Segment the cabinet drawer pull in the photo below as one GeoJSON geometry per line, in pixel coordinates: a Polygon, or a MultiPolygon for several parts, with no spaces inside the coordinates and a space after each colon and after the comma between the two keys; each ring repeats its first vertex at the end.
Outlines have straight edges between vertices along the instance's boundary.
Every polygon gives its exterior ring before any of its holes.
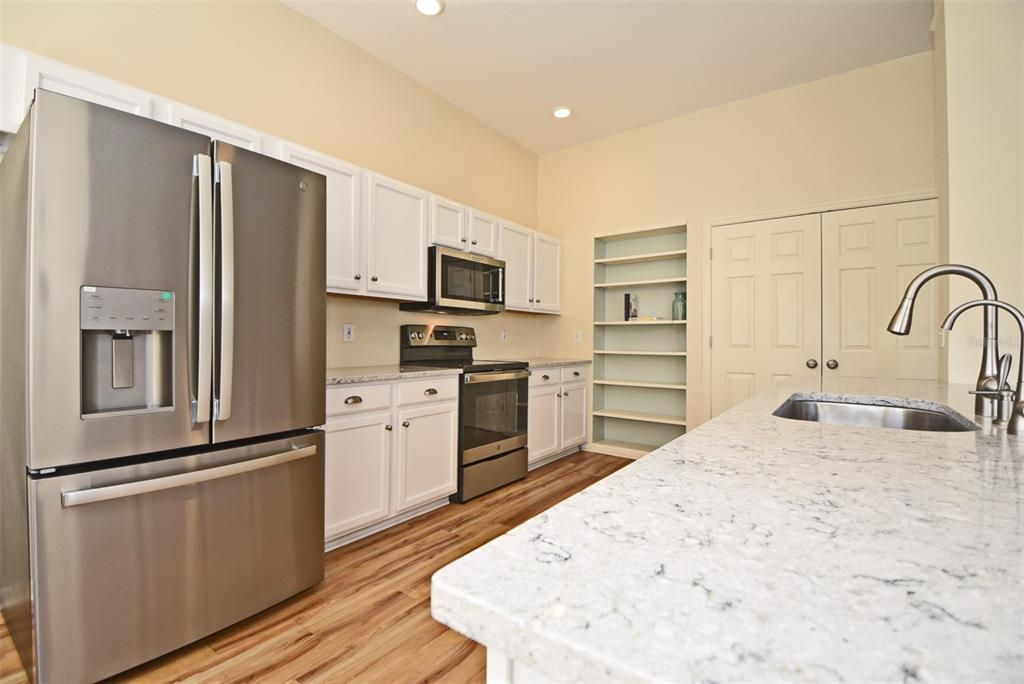
{"type": "Polygon", "coordinates": [[[393,430],[393,426],[389,424],[388,424],[384,426],[384,427],[386,431],[391,431],[393,430]]]}
{"type": "Polygon", "coordinates": [[[362,403],[363,401],[362,397],[357,395],[353,395],[348,397],[343,401],[347,405],[354,405],[362,403]]]}
{"type": "Polygon", "coordinates": [[[403,427],[408,428],[410,425],[409,421],[403,421],[402,424],[403,427]]]}
{"type": "Polygon", "coordinates": [[[424,391],[424,395],[429,396],[437,395],[438,394],[438,390],[434,388],[428,388],[424,391]]]}
{"type": "Polygon", "coordinates": [[[580,372],[578,371],[574,371],[573,374],[574,377],[578,377],[580,376],[580,372]]]}
{"type": "Polygon", "coordinates": [[[545,374],[541,376],[542,378],[542,380],[546,381],[550,379],[550,376],[545,374]]]}

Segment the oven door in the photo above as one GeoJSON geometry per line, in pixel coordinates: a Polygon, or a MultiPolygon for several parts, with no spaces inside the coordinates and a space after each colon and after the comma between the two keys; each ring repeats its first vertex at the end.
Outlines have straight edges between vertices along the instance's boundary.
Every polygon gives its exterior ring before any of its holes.
{"type": "Polygon", "coordinates": [[[463,466],[527,446],[528,386],[529,370],[497,371],[465,374],[460,401],[461,462],[463,466]]]}
{"type": "Polygon", "coordinates": [[[505,262],[499,260],[441,247],[432,247],[432,259],[434,290],[434,307],[465,309],[486,312],[500,312],[505,310],[505,262]]]}

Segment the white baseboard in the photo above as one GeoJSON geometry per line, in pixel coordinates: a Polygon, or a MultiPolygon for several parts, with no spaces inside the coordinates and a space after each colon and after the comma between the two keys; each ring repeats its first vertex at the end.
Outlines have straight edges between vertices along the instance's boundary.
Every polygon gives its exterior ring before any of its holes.
{"type": "Polygon", "coordinates": [[[552,454],[536,461],[528,464],[528,472],[538,468],[549,464],[564,457],[579,452],[583,446],[582,444],[570,448],[563,451],[552,454]]]}

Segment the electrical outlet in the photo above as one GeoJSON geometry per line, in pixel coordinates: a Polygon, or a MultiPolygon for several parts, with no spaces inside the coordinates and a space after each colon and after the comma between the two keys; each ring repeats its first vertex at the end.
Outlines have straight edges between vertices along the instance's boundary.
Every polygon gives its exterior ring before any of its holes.
{"type": "Polygon", "coordinates": [[[343,342],[350,343],[355,341],[355,335],[354,324],[350,323],[343,323],[343,342]]]}
{"type": "Polygon", "coordinates": [[[508,332],[507,330],[503,329],[501,331],[500,338],[502,343],[507,343],[509,339],[508,332]]]}
{"type": "Polygon", "coordinates": [[[574,338],[573,339],[574,343],[582,343],[582,330],[576,330],[574,334],[574,338]]]}

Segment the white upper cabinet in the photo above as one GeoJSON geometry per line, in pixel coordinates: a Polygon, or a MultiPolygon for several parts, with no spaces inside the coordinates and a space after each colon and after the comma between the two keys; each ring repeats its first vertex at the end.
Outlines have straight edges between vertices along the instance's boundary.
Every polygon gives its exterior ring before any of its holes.
{"type": "Polygon", "coordinates": [[[533,251],[534,231],[508,222],[501,222],[500,258],[506,262],[505,285],[506,308],[512,310],[533,311],[533,251]]]}
{"type": "Polygon", "coordinates": [[[534,303],[534,310],[552,313],[560,313],[560,258],[561,248],[559,240],[537,232],[534,239],[533,293],[534,303]]]}
{"type": "Polygon", "coordinates": [[[468,226],[468,250],[474,253],[494,257],[498,255],[499,229],[499,222],[496,217],[472,208],[468,210],[467,222],[468,226]]]}
{"type": "Polygon", "coordinates": [[[263,135],[260,131],[182,104],[169,101],[158,102],[158,113],[156,117],[169,124],[205,135],[213,139],[256,152],[263,152],[263,135]]]}
{"type": "Polygon", "coordinates": [[[278,142],[277,156],[282,160],[324,175],[327,179],[326,288],[329,292],[351,293],[365,289],[365,244],[361,214],[361,189],[364,172],[357,167],[306,148],[286,142],[278,142]]]}
{"type": "Polygon", "coordinates": [[[151,93],[63,64],[3,45],[0,55],[0,100],[2,107],[0,126],[3,130],[14,131],[19,127],[33,99],[35,88],[41,88],[148,118],[154,118],[157,98],[151,93]]]}
{"type": "Polygon", "coordinates": [[[466,235],[466,211],[464,206],[436,195],[431,195],[430,201],[431,219],[431,244],[463,249],[468,242],[466,235]]]}
{"type": "Polygon", "coordinates": [[[429,232],[429,196],[425,191],[377,174],[368,173],[366,185],[366,215],[368,249],[367,256],[368,293],[399,296],[410,299],[426,300],[427,280],[426,272],[427,260],[426,250],[429,232]]]}

